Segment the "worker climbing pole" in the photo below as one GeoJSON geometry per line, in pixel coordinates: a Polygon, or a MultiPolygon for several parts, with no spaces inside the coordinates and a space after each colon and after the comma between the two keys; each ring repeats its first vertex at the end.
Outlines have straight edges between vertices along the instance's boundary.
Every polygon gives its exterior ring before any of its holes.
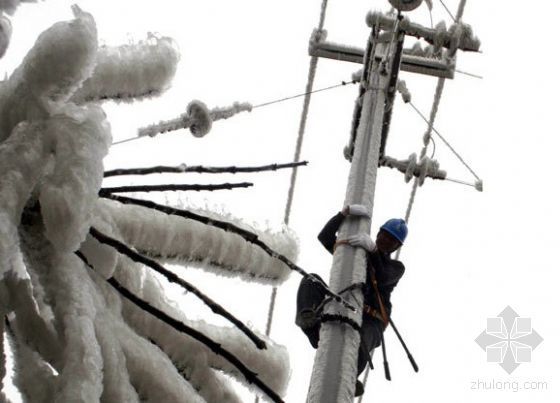
{"type": "MultiPolygon", "coordinates": [[[[368,214],[346,218],[339,230],[338,239],[344,240],[356,235],[370,232],[378,165],[390,159],[384,155],[391,117],[393,100],[398,86],[398,75],[400,70],[448,78],[453,78],[454,66],[443,60],[414,56],[404,51],[405,36],[409,35],[422,38],[439,49],[448,48],[453,54],[457,49],[477,51],[480,43],[472,34],[472,30],[467,29],[460,23],[447,30],[426,28],[413,23],[402,15],[403,11],[413,10],[422,4],[422,0],[388,0],[396,10],[396,14],[369,13],[367,21],[371,29],[366,51],[326,42],[326,34],[313,37],[310,44],[310,55],[346,61],[363,63],[360,92],[354,115],[354,128],[349,145],[345,153],[352,163],[349,175],[344,205],[364,205],[368,214]]],[[[320,332],[320,341],[314,364],[307,400],[311,403],[340,403],[353,401],[356,387],[357,359],[360,342],[359,328],[362,320],[362,312],[353,312],[335,301],[329,301],[323,307],[323,322],[320,332]]],[[[363,305],[362,288],[352,286],[364,283],[366,276],[366,258],[364,250],[342,243],[334,251],[329,286],[334,291],[348,290],[345,296],[359,306],[363,305]]],[[[430,175],[428,164],[424,164],[424,169],[411,163],[406,175],[425,178],[430,175]]],[[[436,168],[434,176],[441,175],[436,168]]]]}

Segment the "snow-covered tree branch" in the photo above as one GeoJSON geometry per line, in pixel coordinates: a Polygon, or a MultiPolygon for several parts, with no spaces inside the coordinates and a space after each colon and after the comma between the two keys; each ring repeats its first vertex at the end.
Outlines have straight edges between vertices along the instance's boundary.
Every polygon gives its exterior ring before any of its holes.
{"type": "MultiPolygon", "coordinates": [[[[15,360],[13,383],[27,402],[208,402],[212,401],[235,402],[241,401],[223,374],[228,374],[277,402],[285,392],[289,376],[288,351],[263,335],[261,349],[236,327],[221,327],[190,319],[165,296],[165,290],[144,264],[166,275],[167,270],[150,258],[136,263],[119,253],[126,250],[129,257],[146,253],[159,260],[179,259],[186,265],[204,265],[219,273],[274,285],[286,279],[290,271],[286,265],[239,235],[201,222],[142,207],[99,198],[104,172],[103,159],[109,152],[113,136],[104,110],[94,102],[105,99],[132,101],[159,94],[170,85],[180,56],[171,38],[151,36],[138,44],[99,48],[95,21],[91,15],[74,5],[74,19],[57,23],[41,34],[18,68],[0,86],[0,345],[0,380],[8,372],[4,340],[8,340],[15,360]],[[99,233],[114,241],[101,243],[99,233]]],[[[280,232],[258,231],[258,238],[292,260],[297,257],[297,241],[287,229],[280,232]]],[[[236,105],[232,108],[211,110],[211,118],[222,119],[249,107],[236,105]]],[[[208,211],[203,213],[211,220],[231,221],[237,227],[249,228],[241,222],[208,211]]],[[[0,52],[7,29],[3,19],[0,23],[0,52]]],[[[193,284],[186,288],[211,303],[193,284]]],[[[223,314],[227,310],[214,303],[212,309],[223,314]]],[[[181,277],[174,274],[177,283],[188,285],[181,277]]],[[[0,4],[16,7],[17,0],[0,4]]],[[[243,324],[249,334],[258,333],[243,324]]]]}

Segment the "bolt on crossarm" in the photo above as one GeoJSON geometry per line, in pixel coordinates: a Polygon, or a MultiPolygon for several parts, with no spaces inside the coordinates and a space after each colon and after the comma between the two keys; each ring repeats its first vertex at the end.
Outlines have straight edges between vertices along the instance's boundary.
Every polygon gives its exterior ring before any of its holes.
{"type": "MultiPolygon", "coordinates": [[[[387,108],[391,108],[392,97],[388,97],[390,83],[394,81],[398,73],[400,57],[405,34],[400,28],[400,15],[391,30],[381,32],[378,26],[373,26],[370,47],[372,53],[363,55],[365,64],[362,84],[365,90],[362,95],[360,119],[355,142],[355,148],[347,186],[345,204],[364,204],[371,214],[373,208],[375,187],[379,160],[384,117],[387,108]]],[[[311,403],[333,403],[352,402],[354,397],[360,334],[355,328],[341,321],[325,321],[321,328],[319,349],[316,354],[309,392],[307,401],[311,403]]],[[[353,284],[366,282],[366,259],[364,250],[341,244],[335,251],[331,270],[330,287],[334,290],[341,290],[353,284]]],[[[348,217],[340,228],[339,239],[346,239],[353,234],[370,232],[371,222],[369,218],[348,217]]],[[[340,318],[348,318],[361,326],[362,312],[352,312],[336,303],[332,302],[326,305],[324,311],[327,317],[340,318]]],[[[345,295],[361,307],[363,303],[362,289],[358,287],[345,295]]]]}

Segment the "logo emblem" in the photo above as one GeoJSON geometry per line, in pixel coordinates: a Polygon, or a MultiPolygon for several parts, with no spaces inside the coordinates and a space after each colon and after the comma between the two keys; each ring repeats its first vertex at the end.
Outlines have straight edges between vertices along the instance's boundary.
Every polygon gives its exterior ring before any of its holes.
{"type": "Polygon", "coordinates": [[[531,362],[532,352],[544,339],[532,328],[531,318],[520,317],[509,305],[496,317],[488,318],[486,329],[474,340],[482,349],[486,351],[487,362],[497,363],[510,375],[520,364],[531,362]]]}

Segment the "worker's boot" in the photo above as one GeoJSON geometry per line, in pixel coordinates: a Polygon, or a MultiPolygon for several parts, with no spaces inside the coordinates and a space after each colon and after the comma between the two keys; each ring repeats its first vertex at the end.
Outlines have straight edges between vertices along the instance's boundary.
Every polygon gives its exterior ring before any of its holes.
{"type": "Polygon", "coordinates": [[[362,382],[358,380],[356,380],[355,391],[355,397],[358,397],[363,395],[364,393],[364,386],[362,382]]]}

